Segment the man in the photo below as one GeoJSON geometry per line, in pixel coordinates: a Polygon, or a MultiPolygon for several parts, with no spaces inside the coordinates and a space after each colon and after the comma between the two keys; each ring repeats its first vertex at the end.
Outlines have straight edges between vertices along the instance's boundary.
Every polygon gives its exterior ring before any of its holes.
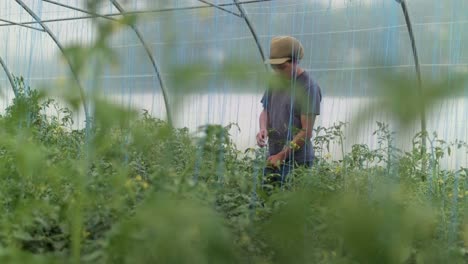
{"type": "Polygon", "coordinates": [[[268,138],[269,156],[267,162],[267,166],[264,171],[264,175],[270,177],[270,181],[283,183],[286,177],[295,166],[311,166],[314,159],[314,153],[311,140],[313,128],[316,118],[320,114],[321,90],[317,83],[309,77],[308,73],[298,65],[304,54],[303,45],[296,39],[289,36],[280,36],[272,38],[270,49],[270,58],[266,63],[270,64],[275,73],[277,81],[269,86],[262,99],[263,109],[260,115],[260,131],[257,135],[257,144],[261,147],[266,147],[268,138]]]}

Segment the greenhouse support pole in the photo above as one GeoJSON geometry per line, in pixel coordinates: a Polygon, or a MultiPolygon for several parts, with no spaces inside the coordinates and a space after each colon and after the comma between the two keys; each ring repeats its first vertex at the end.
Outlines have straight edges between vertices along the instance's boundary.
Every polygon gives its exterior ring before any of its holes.
{"type": "Polygon", "coordinates": [[[22,0],[15,0],[19,5],[33,17],[36,22],[40,24],[40,25],[44,30],[51,38],[60,50],[64,56],[68,63],[73,76],[78,86],[81,98],[83,102],[83,104],[86,120],[86,126],[88,129],[89,123],[89,117],[90,119],[89,111],[88,107],[86,103],[86,97],[82,86],[80,81],[79,80],[77,72],[76,72],[70,59],[65,52],[65,51],[58,39],[49,28],[35,13],[35,12],[30,9],[22,0]]]}
{"type": "Polygon", "coordinates": [[[242,15],[240,15],[231,11],[220,6],[210,2],[203,0],[197,0],[200,2],[208,5],[209,6],[220,10],[231,14],[236,16],[242,18],[242,15]]]}
{"type": "Polygon", "coordinates": [[[16,98],[17,96],[18,98],[18,91],[14,80],[5,62],[1,56],[0,57],[0,63],[5,72],[10,83],[12,88],[16,98]]]}
{"type": "Polygon", "coordinates": [[[94,18],[94,17],[106,19],[111,20],[117,22],[119,22],[119,20],[110,16],[102,15],[92,12],[79,8],[65,4],[50,0],[41,0],[47,3],[51,4],[65,8],[72,10],[77,11],[90,15],[94,18]]]}
{"type": "Polygon", "coordinates": [[[412,47],[418,81],[418,87],[422,102],[421,110],[421,122],[422,142],[422,147],[421,154],[425,153],[427,145],[427,133],[425,101],[422,85],[422,80],[421,75],[420,64],[414,34],[406,2],[405,0],[396,0],[401,6],[405,19],[412,47]]]}
{"type": "Polygon", "coordinates": [[[2,19],[0,17],[0,21],[7,23],[10,25],[14,25],[27,28],[43,32],[45,32],[45,30],[41,28],[37,28],[32,26],[26,25],[22,23],[19,23],[8,20],[2,19]]]}
{"type": "MultiPolygon", "coordinates": [[[[237,0],[233,0],[234,3],[237,7],[241,15],[248,27],[253,37],[261,57],[262,63],[264,66],[266,72],[268,73],[269,69],[266,63],[266,58],[263,50],[254,27],[241,3],[237,0]]],[[[250,203],[251,209],[249,217],[252,218],[254,214],[252,213],[256,210],[257,194],[257,190],[258,179],[256,174],[254,174],[253,181],[252,191],[252,195],[250,203]]],[[[266,148],[264,148],[263,153],[264,151],[264,155],[266,155],[266,148]]]]}
{"type": "MultiPolygon", "coordinates": [[[[168,8],[148,10],[131,11],[123,13],[113,13],[101,15],[92,15],[72,17],[42,20],[43,23],[57,22],[68,21],[73,21],[77,20],[90,19],[97,17],[113,17],[125,15],[136,15],[151,14],[163,12],[170,12],[186,10],[194,10],[201,9],[212,8],[211,6],[206,5],[202,6],[191,6],[176,8],[168,8]]],[[[38,22],[36,21],[21,22],[13,24],[9,22],[3,21],[7,23],[0,24],[0,27],[6,26],[19,25],[27,25],[38,24],[38,22]]],[[[257,3],[275,1],[273,0],[251,0],[239,2],[239,4],[244,5],[257,3]]],[[[222,4],[218,4],[219,7],[224,7],[236,5],[235,3],[226,3],[222,4]]]]}
{"type": "MultiPolygon", "coordinates": [[[[173,124],[172,121],[171,110],[170,108],[168,94],[157,63],[153,56],[151,49],[149,47],[145,41],[143,37],[143,36],[135,25],[129,25],[131,28],[135,33],[142,44],[150,60],[157,77],[163,94],[163,97],[166,108],[167,120],[170,126],[174,125],[173,124]]],[[[125,11],[121,5],[116,1],[118,0],[110,0],[112,3],[118,10],[122,15],[126,12],[125,11]]]]}
{"type": "Polygon", "coordinates": [[[264,64],[266,72],[267,70],[268,72],[268,68],[266,64],[265,63],[266,60],[264,52],[258,38],[258,36],[253,25],[248,16],[245,10],[241,5],[241,3],[237,0],[233,0],[238,9],[245,21],[254,39],[260,54],[262,60],[262,64],[264,64]]]}

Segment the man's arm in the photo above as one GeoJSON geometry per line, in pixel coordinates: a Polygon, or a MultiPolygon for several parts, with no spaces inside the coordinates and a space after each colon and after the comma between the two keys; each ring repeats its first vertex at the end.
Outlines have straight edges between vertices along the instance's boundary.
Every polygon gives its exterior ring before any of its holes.
{"type": "Polygon", "coordinates": [[[267,126],[268,122],[268,113],[265,109],[261,112],[260,116],[259,121],[260,130],[256,138],[257,140],[257,144],[261,147],[265,147],[266,145],[266,140],[268,136],[267,126]]]}
{"type": "Polygon", "coordinates": [[[260,130],[267,130],[268,116],[268,114],[266,110],[265,109],[261,112],[259,120],[260,130]]]}
{"type": "Polygon", "coordinates": [[[304,115],[304,113],[301,118],[302,129],[297,133],[291,143],[291,146],[285,146],[282,151],[277,154],[273,156],[269,159],[272,164],[276,164],[278,160],[279,162],[283,161],[296,149],[302,148],[305,144],[305,142],[311,139],[314,125],[316,118],[315,114],[304,115]]]}

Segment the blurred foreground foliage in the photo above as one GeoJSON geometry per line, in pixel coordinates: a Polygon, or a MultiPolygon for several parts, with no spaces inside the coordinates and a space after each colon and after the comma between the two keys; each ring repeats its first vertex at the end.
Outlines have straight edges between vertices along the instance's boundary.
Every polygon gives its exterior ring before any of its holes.
{"type": "Polygon", "coordinates": [[[330,157],[330,145],[343,143],[344,122],[329,128],[317,127],[314,142],[318,159],[311,170],[297,169],[282,189],[262,183],[263,151],[258,149],[238,150],[228,135],[233,125],[227,127],[212,125],[200,128],[201,133],[193,134],[186,129],[176,129],[144,112],[140,115],[97,99],[93,101],[94,115],[90,131],[73,129],[72,112],[37,91],[28,89],[19,78],[20,95],[0,118],[0,205],[0,260],[6,263],[316,263],[467,263],[468,224],[465,212],[467,205],[467,169],[447,170],[440,166],[440,160],[458,151],[467,151],[467,144],[461,141],[449,143],[431,136],[432,147],[425,154],[421,152],[421,134],[416,135],[412,147],[405,151],[394,148],[392,141],[394,135],[386,124],[379,123],[375,133],[379,144],[375,150],[363,145],[355,145],[339,159],[330,157]],[[422,160],[430,161],[430,169],[423,171],[422,160]],[[52,115],[44,114],[51,109],[56,112],[52,115]]]}

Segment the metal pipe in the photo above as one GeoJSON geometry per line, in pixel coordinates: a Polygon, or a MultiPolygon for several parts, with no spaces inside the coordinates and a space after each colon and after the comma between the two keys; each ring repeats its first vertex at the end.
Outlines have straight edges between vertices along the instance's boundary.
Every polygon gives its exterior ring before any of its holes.
{"type": "MultiPolygon", "coordinates": [[[[167,119],[168,123],[172,126],[173,125],[171,111],[169,101],[168,94],[157,63],[155,59],[149,46],[145,41],[142,34],[140,32],[137,27],[133,25],[129,25],[135,33],[142,44],[150,60],[154,70],[158,78],[159,83],[162,91],[164,102],[166,107],[167,119]]],[[[124,15],[125,11],[121,5],[116,1],[118,0],[110,0],[115,7],[124,15]]]]}
{"type": "Polygon", "coordinates": [[[55,1],[49,0],[43,0],[41,1],[45,2],[62,7],[76,11],[77,11],[90,15],[94,16],[92,17],[97,17],[107,19],[118,22],[119,20],[112,17],[106,16],[107,15],[102,15],[92,12],[76,7],[71,6],[66,4],[59,3],[55,1]]]}
{"type": "Polygon", "coordinates": [[[209,2],[204,0],[198,0],[198,1],[206,4],[217,9],[221,10],[234,15],[238,17],[241,17],[242,19],[242,15],[240,15],[236,13],[226,9],[220,6],[209,2]]]}
{"type": "Polygon", "coordinates": [[[45,30],[43,30],[43,29],[30,26],[15,22],[3,19],[0,18],[0,21],[8,23],[10,25],[15,25],[31,29],[36,30],[43,32],[45,32],[45,30]]]}
{"type": "Polygon", "coordinates": [[[6,64],[1,56],[0,57],[0,63],[5,72],[10,83],[12,87],[13,91],[15,95],[15,97],[18,97],[18,91],[14,79],[11,74],[6,64]]]}
{"type": "Polygon", "coordinates": [[[418,88],[420,93],[422,104],[420,111],[421,119],[421,130],[423,134],[422,137],[422,151],[426,151],[427,141],[427,131],[426,116],[425,101],[423,92],[420,65],[415,38],[409,13],[406,2],[405,0],[395,0],[400,4],[402,8],[406,23],[408,30],[412,48],[415,64],[416,71],[418,82],[418,88]]]}
{"type": "Polygon", "coordinates": [[[258,36],[253,25],[244,9],[241,4],[242,3],[237,0],[233,0],[238,9],[245,21],[254,39],[260,54],[262,60],[262,64],[264,64],[266,72],[267,70],[268,72],[268,68],[266,64],[265,65],[266,58],[263,50],[258,38],[258,36]]]}
{"type": "MultiPolygon", "coordinates": [[[[113,13],[102,15],[99,17],[112,17],[126,15],[131,15],[146,14],[164,12],[176,11],[189,10],[209,8],[213,8],[210,6],[188,6],[190,7],[171,8],[157,9],[153,10],[141,11],[133,11],[122,13],[113,13]]],[[[81,20],[86,19],[91,19],[99,16],[94,15],[89,15],[87,16],[75,17],[55,19],[42,20],[41,23],[47,23],[67,21],[81,20]]],[[[251,0],[247,1],[239,2],[240,5],[244,5],[249,4],[274,1],[272,0],[251,0]]],[[[24,22],[16,23],[16,25],[25,25],[38,24],[38,21],[30,21],[28,22],[24,22]]],[[[231,3],[227,3],[223,4],[219,4],[218,7],[232,6],[237,4],[231,3]]],[[[9,23],[0,24],[0,27],[5,26],[11,26],[14,24],[9,23]]]]}
{"type": "Polygon", "coordinates": [[[88,126],[89,116],[90,118],[88,107],[86,103],[86,97],[82,86],[80,81],[79,80],[77,72],[76,72],[70,59],[66,54],[63,47],[60,43],[60,42],[50,29],[40,19],[22,0],[15,0],[18,4],[32,16],[41,26],[45,31],[51,38],[60,50],[64,56],[68,63],[70,67],[70,69],[78,86],[81,98],[83,101],[83,105],[86,118],[86,126],[88,126]]]}

